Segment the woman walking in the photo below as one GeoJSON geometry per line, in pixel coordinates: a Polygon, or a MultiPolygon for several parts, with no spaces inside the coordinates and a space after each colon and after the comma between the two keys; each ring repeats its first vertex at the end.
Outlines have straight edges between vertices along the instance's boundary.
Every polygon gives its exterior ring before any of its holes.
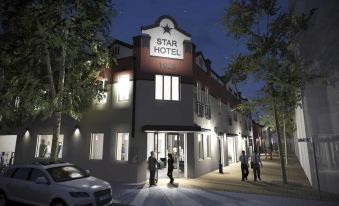
{"type": "Polygon", "coordinates": [[[168,153],[168,170],[167,175],[170,179],[170,183],[173,184],[174,180],[173,176],[173,172],[174,166],[173,167],[174,161],[171,153],[168,153]]]}

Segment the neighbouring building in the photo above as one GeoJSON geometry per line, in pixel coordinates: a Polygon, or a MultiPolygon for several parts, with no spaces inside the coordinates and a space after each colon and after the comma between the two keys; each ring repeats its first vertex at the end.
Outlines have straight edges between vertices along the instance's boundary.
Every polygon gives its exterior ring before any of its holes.
{"type": "MultiPolygon", "coordinates": [[[[195,178],[218,168],[220,162],[224,166],[237,162],[242,150],[250,151],[249,146],[252,141],[252,122],[250,114],[244,115],[232,110],[241,100],[240,94],[231,82],[225,84],[219,75],[211,69],[211,61],[205,58],[202,52],[197,52],[191,40],[191,35],[179,28],[174,19],[168,16],[162,16],[153,25],[141,27],[141,34],[133,38],[133,45],[117,40],[110,47],[117,60],[117,65],[113,68],[102,70],[98,78],[107,92],[106,98],[96,103],[83,117],[81,121],[77,122],[66,116],[62,117],[61,134],[58,149],[60,158],[66,161],[72,162],[90,170],[92,174],[111,181],[130,182],[144,182],[147,178],[147,158],[152,150],[160,163],[159,178],[166,176],[166,160],[168,153],[173,153],[175,164],[174,176],[179,177],[195,178]]],[[[52,138],[52,119],[44,121],[29,122],[18,130],[13,130],[12,135],[17,139],[15,147],[15,163],[22,163],[32,162],[49,157],[52,138]]]]}
{"type": "Polygon", "coordinates": [[[311,25],[307,31],[301,33],[297,40],[300,54],[304,59],[308,66],[316,73],[326,73],[329,84],[325,84],[324,78],[315,78],[305,86],[302,90],[303,97],[302,102],[302,107],[296,108],[296,122],[297,126],[295,134],[295,148],[296,154],[312,186],[323,191],[335,193],[339,193],[339,99],[339,54],[338,50],[339,46],[339,15],[338,11],[339,5],[339,1],[333,0],[322,1],[312,0],[300,0],[296,1],[290,1],[292,9],[297,13],[304,12],[309,12],[312,8],[317,8],[311,21],[311,25]]]}

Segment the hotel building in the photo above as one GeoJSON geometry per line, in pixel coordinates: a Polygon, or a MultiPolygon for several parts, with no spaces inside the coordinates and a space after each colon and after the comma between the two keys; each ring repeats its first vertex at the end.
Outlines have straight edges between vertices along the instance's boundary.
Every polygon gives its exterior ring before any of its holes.
{"type": "MultiPolygon", "coordinates": [[[[195,46],[191,40],[191,35],[179,28],[175,20],[169,16],[162,16],[153,25],[141,27],[141,34],[133,38],[133,43],[129,44],[118,40],[114,41],[110,48],[117,59],[116,67],[103,69],[98,77],[106,91],[105,98],[95,103],[91,109],[84,114],[80,123],[66,116],[62,116],[61,133],[58,149],[58,155],[62,160],[74,163],[82,167],[90,170],[92,174],[110,181],[121,182],[143,182],[147,180],[147,159],[152,150],[160,163],[158,174],[159,178],[166,176],[166,158],[168,153],[173,153],[175,169],[173,173],[175,177],[194,178],[218,169],[220,163],[224,166],[237,162],[242,150],[252,152],[252,122],[250,114],[244,115],[232,110],[241,102],[241,98],[235,86],[230,82],[224,83],[219,75],[211,69],[211,61],[205,58],[202,52],[197,52],[195,46]]],[[[22,129],[13,131],[12,135],[1,135],[0,140],[1,150],[8,151],[15,150],[15,163],[26,163],[49,157],[52,138],[52,118],[48,120],[30,122],[24,125],[22,129]],[[8,146],[8,139],[16,139],[12,146],[8,146]]]]}

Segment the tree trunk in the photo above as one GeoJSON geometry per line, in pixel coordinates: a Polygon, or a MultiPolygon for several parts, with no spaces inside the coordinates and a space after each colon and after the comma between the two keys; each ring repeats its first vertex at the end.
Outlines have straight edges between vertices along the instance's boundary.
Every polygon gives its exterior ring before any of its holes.
{"type": "Polygon", "coordinates": [[[57,108],[55,113],[54,111],[55,117],[55,119],[53,131],[53,136],[51,152],[51,158],[50,156],[51,161],[56,161],[58,158],[58,142],[60,133],[61,123],[62,114],[61,113],[63,102],[64,85],[65,75],[65,63],[66,53],[64,45],[61,49],[60,63],[59,68],[59,76],[58,89],[57,98],[58,96],[57,103],[57,108]]]}
{"type": "Polygon", "coordinates": [[[61,112],[55,112],[54,115],[53,136],[51,150],[50,160],[53,161],[59,160],[58,159],[58,143],[60,134],[61,122],[61,112]]]}
{"type": "Polygon", "coordinates": [[[287,141],[286,128],[286,124],[285,115],[283,115],[283,128],[284,140],[285,148],[284,146],[285,152],[285,164],[288,165],[288,152],[287,147],[288,149],[287,145],[287,141]]]}
{"type": "Polygon", "coordinates": [[[276,100],[274,96],[273,97],[273,105],[274,115],[276,126],[277,133],[278,139],[279,154],[280,158],[282,173],[283,183],[286,184],[287,184],[287,178],[285,164],[284,158],[282,152],[282,145],[281,140],[280,127],[277,112],[276,104],[276,100]]]}

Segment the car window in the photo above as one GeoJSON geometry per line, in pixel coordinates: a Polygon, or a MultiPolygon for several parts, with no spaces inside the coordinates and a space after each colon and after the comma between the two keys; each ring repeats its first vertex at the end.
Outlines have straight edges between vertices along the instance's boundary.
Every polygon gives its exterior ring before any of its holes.
{"type": "Polygon", "coordinates": [[[6,170],[3,175],[3,176],[7,177],[11,177],[13,173],[16,169],[17,168],[11,168],[7,170],[6,170]]]}
{"type": "Polygon", "coordinates": [[[31,169],[32,168],[20,168],[14,173],[13,177],[14,179],[27,180],[29,173],[31,169]]]}
{"type": "Polygon", "coordinates": [[[64,166],[51,168],[47,169],[48,173],[51,175],[54,180],[54,181],[59,182],[68,181],[76,179],[88,177],[89,175],[83,170],[82,169],[72,165],[69,166],[64,166]]]}
{"type": "Polygon", "coordinates": [[[33,169],[29,179],[30,181],[34,181],[35,182],[37,178],[41,177],[45,177],[47,179],[42,170],[38,169],[33,169]]]}

